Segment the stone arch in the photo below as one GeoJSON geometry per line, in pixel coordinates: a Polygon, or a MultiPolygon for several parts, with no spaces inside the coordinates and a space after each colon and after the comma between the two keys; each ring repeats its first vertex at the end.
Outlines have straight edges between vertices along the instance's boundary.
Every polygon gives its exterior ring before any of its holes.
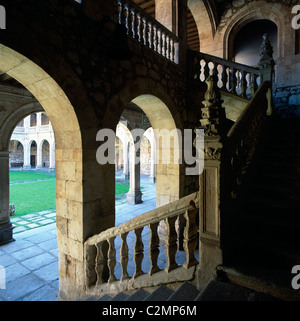
{"type": "Polygon", "coordinates": [[[36,140],[32,139],[33,140],[29,141],[28,147],[29,147],[30,166],[32,167],[36,167],[37,165],[37,151],[38,145],[36,140]]]}
{"type": "MultiPolygon", "coordinates": [[[[179,129],[182,133],[182,122],[174,103],[164,90],[158,83],[152,84],[150,80],[147,81],[147,85],[142,78],[141,80],[134,82],[126,89],[114,98],[107,110],[108,112],[105,117],[103,124],[107,124],[107,127],[115,130],[123,111],[129,103],[134,103],[145,113],[149,120],[153,129],[168,129],[166,130],[179,129]],[[152,96],[150,88],[155,88],[155,95],[152,96]]],[[[161,206],[178,199],[181,197],[181,173],[181,165],[177,164],[171,164],[167,165],[163,164],[157,164],[156,170],[157,174],[157,206],[161,206]]],[[[159,155],[159,145],[156,144],[157,148],[156,155],[159,155]]],[[[111,188],[111,193],[114,191],[111,188]]]]}
{"type": "Polygon", "coordinates": [[[285,32],[285,19],[284,14],[281,10],[277,9],[276,5],[269,3],[253,1],[249,5],[244,7],[238,11],[232,18],[228,20],[226,25],[221,33],[223,41],[223,55],[225,59],[230,59],[232,47],[232,42],[239,30],[245,26],[249,23],[258,20],[269,20],[276,24],[278,31],[278,38],[277,42],[278,46],[278,58],[283,57],[284,53],[283,41],[285,32]]]}
{"type": "Polygon", "coordinates": [[[199,48],[201,52],[207,53],[212,51],[212,47],[217,28],[217,19],[216,14],[208,0],[188,0],[188,6],[193,16],[198,29],[199,38],[200,42],[200,48],[199,48]]]}
{"type": "MultiPolygon", "coordinates": [[[[42,68],[34,62],[36,58],[29,59],[22,54],[0,43],[0,73],[6,74],[20,83],[35,97],[41,106],[39,111],[45,110],[49,118],[55,134],[56,145],[56,203],[58,248],[61,257],[68,256],[73,263],[79,265],[83,263],[82,245],[85,237],[83,229],[83,186],[82,137],[78,120],[72,104],[59,84],[42,68]]],[[[5,133],[1,140],[0,152],[2,172],[0,186],[3,191],[0,201],[1,212],[0,217],[0,225],[11,226],[9,222],[9,183],[8,174],[9,168],[8,163],[7,150],[10,135],[17,124],[23,117],[37,110],[37,105],[33,104],[12,112],[7,112],[4,116],[4,122],[0,123],[0,133],[5,133]]],[[[60,273],[60,288],[65,281],[66,286],[74,287],[74,281],[68,283],[69,274],[60,273]]],[[[60,272],[65,271],[68,261],[61,259],[60,264],[60,272]]],[[[83,288],[83,280],[77,280],[79,284],[83,288]]],[[[22,48],[18,51],[22,52],[22,48]]]]}
{"type": "Polygon", "coordinates": [[[9,162],[10,167],[22,167],[24,163],[24,142],[20,140],[15,139],[11,139],[13,140],[10,140],[10,144],[9,149],[10,153],[9,162]],[[12,148],[11,149],[13,143],[15,146],[12,148]],[[20,151],[19,148],[20,144],[21,146],[20,151]]]}
{"type": "Polygon", "coordinates": [[[48,139],[44,138],[39,143],[38,148],[39,150],[38,155],[40,155],[40,159],[39,162],[38,162],[41,167],[50,167],[50,141],[48,139]],[[46,155],[45,157],[43,149],[45,143],[49,144],[48,145],[49,150],[48,153],[49,153],[47,157],[46,155]]]}

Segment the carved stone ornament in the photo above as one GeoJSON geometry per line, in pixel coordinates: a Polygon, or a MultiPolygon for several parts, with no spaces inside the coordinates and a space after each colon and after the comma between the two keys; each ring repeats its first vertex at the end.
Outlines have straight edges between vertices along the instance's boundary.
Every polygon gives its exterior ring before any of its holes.
{"type": "Polygon", "coordinates": [[[267,33],[263,35],[263,41],[259,51],[260,55],[260,57],[259,66],[265,68],[269,66],[274,66],[275,63],[273,57],[273,48],[271,44],[269,39],[269,35],[267,33]]]}
{"type": "Polygon", "coordinates": [[[205,160],[221,160],[221,149],[217,148],[218,149],[208,147],[206,148],[205,149],[205,160]]]}

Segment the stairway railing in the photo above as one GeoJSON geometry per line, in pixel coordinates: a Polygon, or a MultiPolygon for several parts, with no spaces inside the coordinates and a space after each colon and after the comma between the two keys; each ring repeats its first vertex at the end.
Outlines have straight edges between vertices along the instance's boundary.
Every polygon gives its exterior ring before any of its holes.
{"type": "Polygon", "coordinates": [[[193,279],[196,265],[199,263],[195,256],[195,251],[198,244],[198,229],[196,221],[196,217],[199,209],[198,203],[199,203],[198,193],[194,193],[179,200],[139,216],[120,226],[111,228],[101,233],[90,238],[84,244],[86,287],[90,293],[109,293],[159,284],[181,281],[185,281],[193,279]],[[149,248],[149,252],[150,268],[148,273],[143,272],[142,265],[146,250],[146,245],[142,235],[143,230],[147,227],[150,229],[149,248]],[[128,272],[128,267],[130,259],[127,237],[130,232],[134,232],[135,236],[135,242],[133,251],[134,273],[131,277],[128,272]],[[158,229],[162,221],[166,224],[165,249],[165,253],[160,253],[160,240],[158,229]],[[121,240],[119,261],[121,268],[121,278],[117,279],[115,272],[117,262],[116,243],[116,237],[121,240]],[[181,241],[182,241],[186,259],[185,263],[181,266],[176,263],[176,254],[180,246],[181,241]],[[163,271],[158,265],[158,255],[164,255],[164,259],[167,263],[163,271]],[[180,226],[184,220],[184,225],[183,240],[180,240],[181,235],[180,226]]]}
{"type": "Polygon", "coordinates": [[[130,0],[117,0],[116,17],[117,22],[125,26],[127,31],[128,36],[161,55],[172,62],[177,62],[178,37],[165,27],[139,6],[130,0]]]}
{"type": "Polygon", "coordinates": [[[272,86],[270,82],[266,81],[259,89],[242,113],[227,135],[226,154],[226,163],[229,165],[225,167],[229,170],[228,176],[230,181],[229,185],[232,199],[237,198],[241,186],[253,161],[254,156],[257,151],[260,142],[264,131],[266,128],[268,101],[267,93],[272,86]]]}
{"type": "Polygon", "coordinates": [[[201,82],[205,82],[205,81],[209,75],[213,75],[217,80],[217,84],[220,90],[248,99],[252,98],[255,94],[260,84],[260,72],[259,68],[251,67],[206,54],[195,51],[190,51],[189,54],[190,55],[189,60],[191,64],[190,76],[192,80],[201,82]]]}

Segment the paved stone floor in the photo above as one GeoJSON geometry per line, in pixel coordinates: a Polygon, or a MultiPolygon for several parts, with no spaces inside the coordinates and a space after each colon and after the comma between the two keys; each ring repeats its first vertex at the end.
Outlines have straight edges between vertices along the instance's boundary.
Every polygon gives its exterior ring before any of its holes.
{"type": "MultiPolygon", "coordinates": [[[[41,214],[33,214],[22,218],[24,225],[29,224],[35,224],[36,220],[42,216],[51,221],[45,221],[47,225],[26,230],[20,231],[14,234],[15,242],[0,246],[0,301],[57,301],[59,287],[58,272],[58,251],[56,233],[55,215],[52,213],[43,213],[41,214]]],[[[149,182],[148,176],[141,178],[141,184],[143,188],[143,203],[133,206],[118,200],[116,204],[116,225],[119,225],[141,214],[156,208],[156,191],[155,184],[149,182]]],[[[116,265],[116,277],[120,276],[121,270],[120,265],[116,265]]],[[[133,244],[134,240],[134,236],[128,235],[129,246],[133,244]]],[[[129,271],[134,269],[134,263],[130,259],[129,267],[129,271]]],[[[146,227],[143,234],[145,237],[149,236],[150,232],[146,227]]],[[[120,247],[120,240],[116,239],[116,247],[120,247]]],[[[146,269],[147,260],[144,260],[146,269]]],[[[128,257],[132,257],[130,253],[128,257]]]]}

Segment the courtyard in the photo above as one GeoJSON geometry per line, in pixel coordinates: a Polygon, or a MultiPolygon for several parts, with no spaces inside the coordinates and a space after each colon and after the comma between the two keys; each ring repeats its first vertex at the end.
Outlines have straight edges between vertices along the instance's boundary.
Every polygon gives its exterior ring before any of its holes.
{"type": "MultiPolygon", "coordinates": [[[[58,249],[56,233],[56,216],[55,209],[50,209],[23,215],[17,214],[10,219],[15,227],[14,232],[14,237],[15,241],[7,244],[0,247],[0,261],[5,270],[5,289],[0,289],[0,301],[56,301],[59,289],[58,256],[58,249]]],[[[156,188],[155,184],[149,181],[149,176],[145,175],[141,175],[141,183],[143,194],[143,203],[135,205],[130,205],[126,203],[126,198],[121,186],[120,191],[123,196],[116,200],[116,225],[119,225],[145,212],[148,212],[156,207],[156,188]]],[[[41,177],[37,176],[37,172],[33,172],[32,175],[33,180],[41,181],[41,177]]],[[[120,173],[116,173],[116,181],[120,181],[120,173]]],[[[144,237],[149,236],[150,231],[145,230],[144,237]]],[[[43,178],[49,180],[55,184],[55,180],[49,178],[43,178]]],[[[45,172],[45,177],[50,173],[45,172]]],[[[29,178],[26,174],[24,178],[29,178]]]]}

